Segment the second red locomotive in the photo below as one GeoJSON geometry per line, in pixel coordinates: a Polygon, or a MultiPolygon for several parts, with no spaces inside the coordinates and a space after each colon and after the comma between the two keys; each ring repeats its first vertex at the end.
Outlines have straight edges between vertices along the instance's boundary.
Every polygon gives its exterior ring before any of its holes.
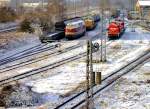
{"type": "Polygon", "coordinates": [[[123,21],[121,20],[117,20],[110,22],[108,28],[108,37],[111,38],[117,37],[118,39],[121,35],[122,34],[123,34],[125,30],[125,26],[123,21]]]}

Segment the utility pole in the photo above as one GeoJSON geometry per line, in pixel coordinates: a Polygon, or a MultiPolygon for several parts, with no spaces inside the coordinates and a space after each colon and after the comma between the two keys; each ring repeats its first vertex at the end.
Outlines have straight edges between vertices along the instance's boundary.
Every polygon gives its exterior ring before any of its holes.
{"type": "Polygon", "coordinates": [[[91,42],[87,41],[87,56],[86,69],[86,109],[89,109],[89,87],[90,89],[89,84],[89,61],[90,47],[90,43],[91,42]]]}
{"type": "Polygon", "coordinates": [[[104,19],[105,19],[104,16],[104,11],[106,3],[104,3],[104,0],[102,0],[101,3],[101,8],[102,6],[101,13],[102,14],[101,17],[102,15],[101,20],[102,20],[101,23],[102,23],[101,26],[101,36],[102,34],[101,39],[101,54],[100,61],[102,62],[106,62],[107,61],[106,56],[106,40],[107,40],[105,32],[106,29],[105,28],[106,25],[103,24],[105,24],[104,19]]]}
{"type": "MultiPolygon", "coordinates": [[[[134,9],[134,0],[131,0],[131,9],[133,14],[137,14],[134,9]]],[[[132,32],[135,32],[134,23],[132,20],[132,32]]],[[[132,16],[133,16],[133,15],[132,14],[132,16]]],[[[134,18],[133,17],[133,19],[134,19],[134,18]]]]}
{"type": "Polygon", "coordinates": [[[88,40],[87,43],[87,60],[86,64],[87,62],[86,67],[86,109],[92,109],[90,108],[94,109],[93,92],[93,88],[95,84],[95,73],[93,71],[93,66],[92,62],[93,60],[92,59],[93,45],[91,40],[88,40]]]}
{"type": "Polygon", "coordinates": [[[102,13],[101,18],[101,52],[100,57],[101,55],[100,60],[102,63],[103,59],[103,55],[102,57],[103,53],[103,7],[101,10],[101,15],[102,13]]]}
{"type": "Polygon", "coordinates": [[[93,109],[94,109],[94,101],[93,96],[94,98],[93,92],[93,88],[95,85],[95,73],[93,71],[93,54],[92,56],[93,52],[93,45],[91,40],[89,41],[90,43],[89,42],[90,48],[90,57],[89,55],[90,59],[90,63],[89,61],[90,65],[90,91],[91,95],[90,100],[90,107],[93,109]]]}

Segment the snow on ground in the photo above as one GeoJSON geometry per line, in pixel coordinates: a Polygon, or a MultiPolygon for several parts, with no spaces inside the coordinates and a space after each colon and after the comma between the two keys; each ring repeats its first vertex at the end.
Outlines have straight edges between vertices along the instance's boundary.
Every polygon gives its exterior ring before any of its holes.
{"type": "Polygon", "coordinates": [[[115,84],[104,91],[99,95],[95,101],[96,109],[150,109],[150,72],[150,60],[142,66],[120,78],[115,84]]]}
{"type": "Polygon", "coordinates": [[[8,22],[6,23],[0,23],[0,30],[13,27],[18,25],[20,23],[16,22],[8,22]]]}
{"type": "Polygon", "coordinates": [[[5,57],[5,56],[9,56],[11,54],[18,53],[16,52],[21,51],[23,50],[31,47],[36,45],[40,43],[39,40],[40,39],[36,36],[35,35],[21,32],[10,32],[8,33],[0,34],[0,57],[1,59],[5,57]]]}
{"type": "Polygon", "coordinates": [[[149,49],[148,46],[145,46],[138,48],[138,45],[136,49],[136,46],[135,49],[132,45],[132,49],[126,48],[127,49],[123,49],[119,51],[111,52],[111,55],[107,55],[108,61],[107,63],[103,63],[99,65],[101,66],[97,69],[102,72],[103,72],[102,75],[105,76],[108,74],[112,73],[111,72],[116,70],[121,67],[125,65],[136,58],[136,57],[140,56],[141,53],[143,53],[149,49]]]}
{"type": "Polygon", "coordinates": [[[132,32],[132,28],[127,28],[126,32],[125,33],[121,38],[121,40],[128,40],[134,41],[138,40],[136,41],[140,40],[144,40],[144,42],[150,42],[150,37],[149,36],[150,32],[140,27],[136,27],[138,28],[135,28],[135,32],[132,32]]]}
{"type": "Polygon", "coordinates": [[[44,93],[48,92],[57,94],[62,95],[67,93],[71,91],[69,90],[72,89],[76,88],[75,84],[79,84],[85,80],[85,63],[81,63],[78,65],[78,69],[75,68],[68,65],[69,66],[65,66],[65,67],[61,73],[58,73],[58,74],[51,77],[46,78],[37,80],[38,81],[31,81],[26,83],[26,85],[32,86],[33,87],[33,91],[40,93],[44,93]],[[42,85],[42,89],[41,87],[42,85]]]}

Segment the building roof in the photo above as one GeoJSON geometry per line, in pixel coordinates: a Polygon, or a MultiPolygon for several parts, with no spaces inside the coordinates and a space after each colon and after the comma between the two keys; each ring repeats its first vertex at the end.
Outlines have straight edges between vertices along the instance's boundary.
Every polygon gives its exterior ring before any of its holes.
{"type": "Polygon", "coordinates": [[[150,1],[148,1],[144,0],[146,1],[138,0],[138,4],[141,6],[150,6],[150,1]]]}

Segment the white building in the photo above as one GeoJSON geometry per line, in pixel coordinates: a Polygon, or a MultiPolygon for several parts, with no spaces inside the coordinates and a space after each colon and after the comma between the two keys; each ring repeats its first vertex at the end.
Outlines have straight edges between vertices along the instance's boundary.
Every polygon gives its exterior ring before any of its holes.
{"type": "Polygon", "coordinates": [[[150,9],[150,1],[146,1],[146,0],[145,1],[141,0],[138,0],[136,6],[136,8],[141,9],[150,9]]]}
{"type": "Polygon", "coordinates": [[[138,0],[136,6],[136,10],[140,12],[143,17],[149,17],[150,15],[150,1],[146,0],[138,0]]]}

